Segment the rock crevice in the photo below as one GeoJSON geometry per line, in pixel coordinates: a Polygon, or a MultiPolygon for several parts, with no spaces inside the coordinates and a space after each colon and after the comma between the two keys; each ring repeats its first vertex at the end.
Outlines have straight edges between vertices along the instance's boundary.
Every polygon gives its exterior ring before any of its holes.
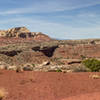
{"type": "Polygon", "coordinates": [[[47,47],[40,49],[42,48],[38,46],[38,47],[31,48],[33,49],[31,50],[42,52],[45,56],[50,57],[52,57],[57,47],[58,49],[58,46],[47,47]]]}
{"type": "Polygon", "coordinates": [[[4,54],[4,55],[12,57],[16,55],[17,55],[23,51],[18,51],[12,50],[14,51],[0,51],[0,54],[4,54]]]}

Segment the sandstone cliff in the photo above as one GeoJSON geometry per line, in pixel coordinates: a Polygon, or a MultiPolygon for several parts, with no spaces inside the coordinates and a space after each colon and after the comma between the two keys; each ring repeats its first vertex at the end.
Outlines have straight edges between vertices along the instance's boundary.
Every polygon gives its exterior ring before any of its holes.
{"type": "Polygon", "coordinates": [[[49,41],[50,39],[50,37],[46,35],[41,32],[31,32],[25,27],[17,27],[15,28],[14,28],[6,30],[0,30],[0,37],[9,37],[22,38],[33,38],[33,40],[38,41],[49,41]]]}

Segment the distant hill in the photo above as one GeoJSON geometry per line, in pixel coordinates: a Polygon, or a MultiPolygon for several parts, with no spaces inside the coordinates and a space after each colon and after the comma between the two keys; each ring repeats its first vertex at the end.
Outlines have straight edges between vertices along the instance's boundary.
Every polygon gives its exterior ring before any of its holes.
{"type": "Polygon", "coordinates": [[[17,27],[15,28],[14,28],[6,30],[0,30],[0,37],[6,37],[10,38],[8,37],[21,38],[32,38],[36,41],[48,41],[52,39],[50,37],[46,35],[41,32],[31,32],[25,27],[17,27]]]}

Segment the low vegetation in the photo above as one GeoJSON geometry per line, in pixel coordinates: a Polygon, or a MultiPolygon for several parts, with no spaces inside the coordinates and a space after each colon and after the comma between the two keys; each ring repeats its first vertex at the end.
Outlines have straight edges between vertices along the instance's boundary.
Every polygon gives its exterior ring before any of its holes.
{"type": "Polygon", "coordinates": [[[57,69],[56,72],[62,72],[62,70],[61,69],[57,69]]]}
{"type": "Polygon", "coordinates": [[[7,94],[8,93],[4,90],[6,89],[1,88],[0,91],[0,100],[4,100],[2,99],[5,98],[7,94]]]}
{"type": "Polygon", "coordinates": [[[89,70],[90,68],[90,71],[95,72],[99,72],[100,70],[100,60],[94,59],[87,59],[82,62],[89,70]]]}
{"type": "Polygon", "coordinates": [[[89,78],[96,79],[100,79],[100,75],[94,74],[95,75],[90,75],[89,78]]]}

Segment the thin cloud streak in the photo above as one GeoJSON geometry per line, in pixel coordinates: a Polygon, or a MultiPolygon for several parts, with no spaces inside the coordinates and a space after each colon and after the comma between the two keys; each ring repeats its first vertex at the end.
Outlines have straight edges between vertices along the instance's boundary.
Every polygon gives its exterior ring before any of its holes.
{"type": "MultiPolygon", "coordinates": [[[[57,0],[53,1],[51,0],[51,3],[50,1],[48,2],[44,2],[32,4],[28,4],[30,5],[25,7],[24,6],[20,8],[16,8],[8,10],[0,11],[0,15],[5,15],[16,14],[20,14],[35,13],[45,13],[58,12],[72,10],[83,8],[84,8],[97,5],[100,4],[100,1],[97,1],[97,0],[93,2],[92,0],[92,2],[82,3],[84,4],[80,3],[78,5],[76,1],[76,4],[75,2],[74,0],[71,1],[74,1],[73,3],[71,3],[67,0],[69,2],[66,2],[62,3],[62,2],[58,0],[58,3],[57,0]]],[[[90,0],[86,0],[88,1],[90,0]]]]}
{"type": "Polygon", "coordinates": [[[99,11],[100,7],[99,8],[100,2],[100,0],[27,0],[29,1],[25,0],[19,2],[19,0],[7,0],[6,4],[5,3],[6,0],[4,0],[1,5],[1,3],[0,2],[1,7],[0,12],[0,28],[3,29],[8,29],[8,28],[24,26],[30,29],[30,31],[37,32],[42,32],[54,38],[67,39],[73,39],[90,38],[96,38],[100,37],[100,15],[99,11]],[[3,6],[2,4],[6,5],[8,4],[8,6],[3,6]],[[15,2],[10,2],[13,1],[15,2]]]}

